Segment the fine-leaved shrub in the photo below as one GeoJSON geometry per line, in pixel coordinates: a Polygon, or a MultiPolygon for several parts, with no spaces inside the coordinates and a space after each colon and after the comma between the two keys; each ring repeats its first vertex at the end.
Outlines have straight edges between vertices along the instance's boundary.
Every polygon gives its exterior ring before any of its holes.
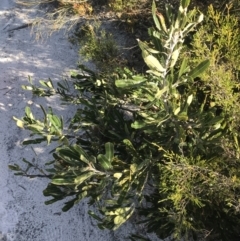
{"type": "Polygon", "coordinates": [[[80,45],[80,49],[79,53],[86,61],[90,60],[95,62],[97,69],[106,72],[111,69],[111,70],[117,67],[121,62],[120,53],[116,41],[111,33],[101,28],[100,22],[95,22],[91,24],[89,23],[83,24],[78,34],[78,37],[80,45]]]}

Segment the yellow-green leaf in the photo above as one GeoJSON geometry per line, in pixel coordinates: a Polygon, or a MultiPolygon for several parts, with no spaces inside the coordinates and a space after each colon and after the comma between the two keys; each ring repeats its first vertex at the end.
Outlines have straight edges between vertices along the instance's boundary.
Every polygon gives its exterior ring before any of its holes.
{"type": "Polygon", "coordinates": [[[188,75],[193,79],[197,77],[203,73],[209,66],[210,65],[210,61],[208,60],[204,60],[206,61],[201,62],[196,68],[191,71],[190,71],[188,75]]]}
{"type": "Polygon", "coordinates": [[[20,120],[15,117],[12,118],[16,121],[16,125],[21,128],[24,128],[24,122],[20,120]]]}
{"type": "Polygon", "coordinates": [[[94,172],[88,172],[84,173],[81,175],[75,178],[74,182],[77,186],[81,184],[89,178],[94,175],[94,172]]]}

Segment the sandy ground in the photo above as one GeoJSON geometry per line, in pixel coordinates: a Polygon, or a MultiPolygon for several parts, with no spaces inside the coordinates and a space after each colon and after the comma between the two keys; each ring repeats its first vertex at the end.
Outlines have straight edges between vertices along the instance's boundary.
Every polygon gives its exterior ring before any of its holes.
{"type": "MultiPolygon", "coordinates": [[[[33,147],[34,151],[29,147],[25,147],[21,146],[21,142],[27,133],[17,128],[14,121],[12,120],[12,116],[21,117],[24,113],[24,109],[27,104],[31,105],[35,111],[40,113],[39,107],[35,105],[36,99],[31,94],[21,89],[21,84],[27,84],[29,75],[36,81],[50,77],[53,81],[57,81],[68,76],[70,69],[74,69],[79,58],[76,47],[72,46],[62,32],[56,33],[43,42],[39,42],[35,41],[35,37],[31,35],[31,28],[25,28],[10,32],[8,30],[21,24],[31,22],[31,18],[33,18],[39,14],[37,9],[29,9],[16,5],[13,0],[0,0],[0,164],[0,241],[110,241],[127,240],[127,234],[135,229],[132,224],[125,225],[116,232],[108,231],[99,231],[95,223],[87,214],[88,207],[86,202],[83,202],[66,213],[61,212],[62,203],[46,206],[44,204],[45,198],[42,194],[42,190],[46,187],[47,180],[39,179],[31,179],[14,176],[12,172],[8,170],[8,164],[19,162],[24,157],[30,161],[33,157],[38,161],[45,160],[48,156],[45,148],[33,147]]],[[[71,116],[71,112],[64,112],[64,108],[59,105],[59,100],[49,98],[44,101],[45,106],[50,104],[56,110],[63,113],[65,117],[71,116]]]]}

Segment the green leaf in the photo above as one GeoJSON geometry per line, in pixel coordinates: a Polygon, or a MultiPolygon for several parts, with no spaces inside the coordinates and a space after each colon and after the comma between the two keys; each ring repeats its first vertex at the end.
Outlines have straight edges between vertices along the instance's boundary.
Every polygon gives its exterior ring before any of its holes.
{"type": "Polygon", "coordinates": [[[167,25],[166,27],[166,22],[164,16],[160,13],[156,12],[156,14],[158,18],[158,19],[160,22],[162,30],[166,33],[168,32],[167,25]]]}
{"type": "Polygon", "coordinates": [[[145,81],[146,83],[146,79],[143,76],[142,79],[136,79],[138,80],[134,79],[136,80],[132,79],[120,79],[115,81],[115,85],[119,88],[133,88],[138,86],[144,83],[145,81]]]}
{"type": "Polygon", "coordinates": [[[67,178],[61,177],[61,178],[59,177],[55,177],[57,178],[53,178],[51,182],[52,184],[59,185],[73,185],[75,184],[74,180],[75,182],[74,178],[65,177],[67,178]]]}
{"type": "Polygon", "coordinates": [[[62,209],[63,212],[66,212],[71,209],[74,205],[75,204],[76,198],[74,199],[69,201],[65,203],[64,207],[62,209]]]}
{"type": "Polygon", "coordinates": [[[77,145],[73,145],[72,147],[75,151],[79,153],[80,160],[86,163],[86,164],[90,164],[90,162],[96,163],[95,162],[95,161],[94,157],[90,157],[84,150],[81,146],[77,145]]]}
{"type": "Polygon", "coordinates": [[[153,2],[152,5],[152,13],[153,19],[156,27],[160,32],[161,28],[160,23],[156,15],[157,11],[156,5],[154,0],[153,2]]]}
{"type": "Polygon", "coordinates": [[[63,127],[62,124],[62,122],[58,116],[49,114],[48,116],[51,123],[59,134],[60,134],[63,127]]]}
{"type": "Polygon", "coordinates": [[[79,160],[80,158],[80,157],[79,153],[76,153],[75,151],[68,147],[64,148],[57,148],[57,152],[62,155],[70,158],[75,160],[79,160]]]}
{"type": "Polygon", "coordinates": [[[162,66],[156,57],[155,57],[146,50],[142,50],[142,56],[145,62],[150,69],[150,70],[160,72],[165,72],[166,69],[162,66]]]}
{"type": "Polygon", "coordinates": [[[44,124],[47,125],[47,114],[43,106],[41,104],[40,107],[42,110],[44,114],[44,124]]]}
{"type": "Polygon", "coordinates": [[[33,87],[32,86],[22,85],[21,87],[22,89],[32,91],[33,89],[33,87]]]}
{"type": "Polygon", "coordinates": [[[54,203],[58,201],[63,199],[65,197],[61,198],[55,198],[44,202],[45,205],[49,205],[54,203]]]}
{"type": "Polygon", "coordinates": [[[66,193],[64,192],[58,187],[50,183],[51,184],[48,184],[47,188],[43,191],[43,195],[47,197],[48,196],[56,197],[60,197],[64,198],[66,195],[66,193]]]}
{"type": "Polygon", "coordinates": [[[43,129],[44,131],[44,126],[40,123],[36,123],[38,124],[31,124],[27,126],[28,129],[35,133],[42,133],[43,129]]]}
{"type": "Polygon", "coordinates": [[[24,157],[22,160],[22,161],[30,166],[34,167],[32,166],[34,166],[31,162],[27,161],[24,157]]]}
{"type": "Polygon", "coordinates": [[[131,124],[131,127],[135,129],[140,129],[146,126],[146,123],[143,121],[135,121],[135,122],[131,124]]]}
{"type": "Polygon", "coordinates": [[[179,107],[177,107],[174,112],[174,115],[178,115],[178,114],[181,110],[181,108],[179,107]]]}
{"type": "Polygon", "coordinates": [[[175,52],[172,53],[171,62],[170,68],[174,67],[179,56],[180,50],[180,48],[177,49],[173,51],[175,52]]]}
{"type": "Polygon", "coordinates": [[[184,58],[181,65],[178,76],[179,78],[186,72],[188,68],[187,64],[188,62],[186,58],[184,58]]]}
{"type": "Polygon", "coordinates": [[[23,145],[36,144],[38,144],[46,141],[46,140],[45,136],[44,138],[38,138],[31,140],[26,140],[22,142],[23,145]]]}
{"type": "Polygon", "coordinates": [[[155,99],[160,99],[165,92],[169,90],[169,87],[167,86],[163,87],[165,88],[159,89],[158,90],[155,96],[155,99]]]}
{"type": "Polygon", "coordinates": [[[99,154],[97,157],[98,160],[100,165],[104,168],[103,169],[107,171],[112,169],[113,168],[111,164],[111,162],[109,162],[108,158],[104,155],[103,154],[99,154]]]}
{"type": "Polygon", "coordinates": [[[130,238],[132,241],[151,241],[151,240],[143,236],[135,234],[132,234],[130,238]]]}
{"type": "Polygon", "coordinates": [[[137,155],[138,157],[138,154],[131,141],[127,139],[124,139],[123,142],[127,147],[127,149],[132,155],[136,157],[137,155]]]}
{"type": "Polygon", "coordinates": [[[182,112],[178,114],[177,117],[179,120],[186,121],[188,120],[188,117],[187,112],[182,112]]]}
{"type": "Polygon", "coordinates": [[[103,220],[92,211],[90,209],[88,212],[89,215],[100,222],[103,220]]]}
{"type": "Polygon", "coordinates": [[[26,116],[31,119],[34,119],[33,115],[29,106],[26,106],[25,111],[26,116]]]}
{"type": "Polygon", "coordinates": [[[53,89],[53,84],[50,78],[49,81],[45,81],[41,80],[38,82],[43,86],[48,88],[53,89]]]}
{"type": "Polygon", "coordinates": [[[181,0],[181,5],[183,8],[187,8],[189,6],[190,2],[190,0],[181,0]]]}
{"type": "Polygon", "coordinates": [[[88,192],[86,191],[84,191],[80,193],[77,195],[77,201],[76,199],[75,204],[77,204],[79,202],[88,195],[88,192]]]}
{"type": "Polygon", "coordinates": [[[105,155],[110,163],[111,163],[114,156],[114,145],[112,143],[108,142],[109,143],[105,143],[105,148],[106,154],[105,155]]]}
{"type": "Polygon", "coordinates": [[[213,124],[213,126],[217,124],[222,123],[224,120],[225,119],[221,116],[216,116],[212,118],[208,121],[205,123],[209,126],[212,126],[213,124]]]}
{"type": "Polygon", "coordinates": [[[19,166],[15,164],[16,165],[8,165],[8,168],[14,171],[18,171],[21,170],[19,166]]]}
{"type": "Polygon", "coordinates": [[[114,212],[119,215],[114,218],[114,223],[115,225],[113,229],[114,230],[118,229],[118,228],[130,218],[134,211],[134,209],[129,207],[124,207],[126,208],[120,208],[116,210],[118,211],[114,212]]]}
{"type": "Polygon", "coordinates": [[[24,129],[24,122],[22,120],[18,119],[15,117],[12,118],[16,121],[16,125],[21,128],[24,129]]]}
{"type": "Polygon", "coordinates": [[[114,153],[114,147],[112,143],[108,142],[109,143],[105,143],[105,155],[99,154],[97,158],[99,162],[99,163],[103,168],[103,169],[107,171],[107,170],[111,170],[113,168],[111,162],[113,161],[114,153]]]}
{"type": "Polygon", "coordinates": [[[95,173],[93,172],[86,172],[82,174],[83,175],[78,176],[75,178],[74,182],[78,187],[80,185],[89,178],[93,176],[95,173]]]}
{"type": "Polygon", "coordinates": [[[138,43],[139,45],[142,50],[146,50],[147,52],[155,54],[159,54],[160,52],[159,51],[149,47],[148,44],[143,42],[139,40],[138,43]]]}
{"type": "Polygon", "coordinates": [[[22,172],[17,172],[19,173],[14,173],[14,175],[19,176],[23,176],[25,174],[22,172]]]}
{"type": "Polygon", "coordinates": [[[189,74],[187,75],[193,79],[197,77],[203,73],[209,66],[210,65],[210,61],[208,60],[204,60],[206,61],[201,62],[197,67],[188,73],[189,74]]]}
{"type": "Polygon", "coordinates": [[[193,94],[192,93],[189,97],[188,95],[187,102],[188,107],[192,102],[193,98],[193,94]]]}
{"type": "Polygon", "coordinates": [[[51,138],[52,140],[53,135],[47,135],[46,140],[47,138],[47,144],[49,145],[51,142],[51,138]]]}

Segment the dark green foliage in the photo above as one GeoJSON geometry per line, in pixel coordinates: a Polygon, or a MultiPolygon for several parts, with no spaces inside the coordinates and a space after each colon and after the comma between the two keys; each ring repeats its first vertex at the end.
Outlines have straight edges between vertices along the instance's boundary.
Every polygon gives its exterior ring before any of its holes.
{"type": "MultiPolygon", "coordinates": [[[[149,28],[150,43],[138,41],[145,62],[149,69],[146,74],[136,74],[127,69],[119,69],[111,73],[96,74],[82,66],[78,66],[82,72],[73,75],[76,96],[69,92],[67,83],[59,83],[55,89],[51,81],[41,83],[41,88],[32,85],[23,87],[41,96],[47,96],[57,94],[67,103],[76,105],[78,109],[72,119],[67,131],[63,127],[63,120],[55,115],[51,109],[47,112],[42,108],[45,119],[36,119],[27,106],[24,119],[14,118],[18,126],[31,131],[31,138],[24,144],[36,144],[42,141],[58,141],[58,146],[53,152],[53,161],[47,164],[46,172],[50,175],[49,185],[44,191],[44,195],[53,198],[45,202],[49,204],[70,196],[71,200],[65,203],[62,211],[66,211],[85,197],[89,197],[89,204],[94,204],[98,211],[98,215],[90,210],[89,214],[97,220],[99,228],[116,229],[136,213],[141,215],[140,223],[144,223],[149,232],[156,232],[162,239],[172,234],[176,240],[182,237],[186,240],[202,235],[209,238],[216,237],[222,240],[232,240],[239,232],[239,209],[240,192],[238,116],[233,110],[233,98],[240,98],[237,89],[234,97],[218,99],[212,80],[217,66],[223,66],[232,75],[230,67],[237,61],[231,54],[223,60],[212,61],[212,50],[207,48],[195,49],[194,44],[190,53],[184,47],[184,40],[197,26],[203,19],[203,15],[197,16],[197,10],[187,12],[189,0],[182,0],[177,14],[170,6],[166,6],[166,18],[158,12],[154,2],[152,8],[155,27],[149,28]]],[[[132,235],[131,240],[145,240],[141,235],[132,235]]],[[[21,169],[17,164],[9,167],[21,174],[21,169]]],[[[235,82],[226,92],[236,88],[235,82]]]]}

